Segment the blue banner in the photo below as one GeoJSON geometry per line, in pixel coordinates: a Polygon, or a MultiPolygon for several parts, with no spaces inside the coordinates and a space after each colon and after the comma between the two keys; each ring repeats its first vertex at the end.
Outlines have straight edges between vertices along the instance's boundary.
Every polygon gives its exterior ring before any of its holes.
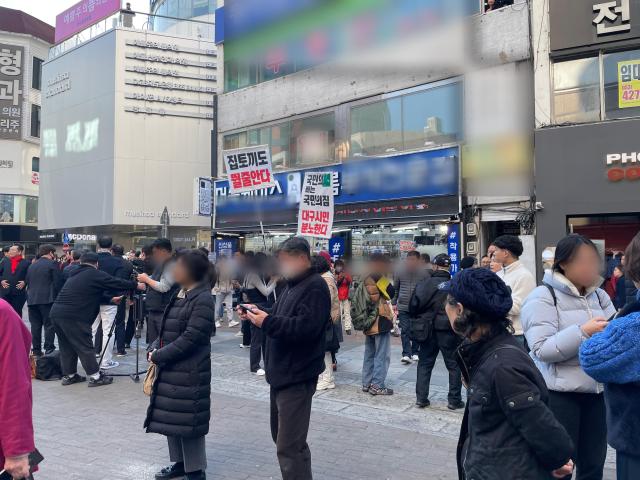
{"type": "Polygon", "coordinates": [[[336,259],[344,256],[345,252],[345,238],[341,237],[334,237],[329,240],[329,252],[332,258],[336,259]]]}
{"type": "Polygon", "coordinates": [[[379,158],[353,159],[341,164],[306,170],[278,173],[274,175],[276,186],[240,195],[229,195],[228,180],[215,181],[215,200],[216,216],[235,215],[244,213],[259,215],[264,212],[282,211],[296,209],[299,203],[302,180],[305,172],[318,171],[328,171],[333,173],[332,181],[336,206],[414,198],[458,195],[459,190],[458,173],[458,147],[448,148],[379,158]]]}
{"type": "Polygon", "coordinates": [[[235,253],[238,249],[238,239],[217,239],[214,246],[215,252],[217,257],[223,256],[227,258],[232,258],[235,253]]]}

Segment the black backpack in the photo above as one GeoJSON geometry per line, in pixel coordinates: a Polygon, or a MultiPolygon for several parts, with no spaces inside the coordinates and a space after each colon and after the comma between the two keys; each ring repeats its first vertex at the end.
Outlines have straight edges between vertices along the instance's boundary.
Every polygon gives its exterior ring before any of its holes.
{"type": "Polygon", "coordinates": [[[60,360],[60,354],[58,349],[50,353],[42,356],[36,359],[35,378],[44,381],[55,380],[59,380],[62,378],[62,374],[60,360]]]}

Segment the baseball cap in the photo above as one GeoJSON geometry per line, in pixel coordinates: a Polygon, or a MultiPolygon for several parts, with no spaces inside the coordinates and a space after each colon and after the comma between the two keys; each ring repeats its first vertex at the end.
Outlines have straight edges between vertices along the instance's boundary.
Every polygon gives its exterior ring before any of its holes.
{"type": "Polygon", "coordinates": [[[438,254],[432,261],[433,264],[440,267],[450,267],[451,263],[451,261],[449,255],[445,254],[438,254]]]}

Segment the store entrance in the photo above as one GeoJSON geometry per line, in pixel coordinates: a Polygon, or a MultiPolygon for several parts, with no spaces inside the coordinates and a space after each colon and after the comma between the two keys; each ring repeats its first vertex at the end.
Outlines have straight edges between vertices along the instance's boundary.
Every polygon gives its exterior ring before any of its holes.
{"type": "Polygon", "coordinates": [[[608,255],[614,254],[618,252],[623,252],[632,239],[640,230],[640,214],[626,214],[624,215],[598,215],[575,217],[568,217],[567,221],[567,225],[569,233],[575,233],[583,235],[591,239],[608,255]]]}

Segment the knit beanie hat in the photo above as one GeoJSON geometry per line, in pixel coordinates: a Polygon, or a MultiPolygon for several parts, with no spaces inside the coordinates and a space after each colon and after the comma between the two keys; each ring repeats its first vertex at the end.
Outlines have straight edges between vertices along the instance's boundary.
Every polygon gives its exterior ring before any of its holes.
{"type": "Polygon", "coordinates": [[[489,320],[492,318],[499,319],[505,318],[513,305],[510,288],[494,273],[487,269],[476,268],[461,271],[453,277],[451,281],[444,285],[441,289],[447,291],[457,302],[461,303],[464,307],[485,317],[489,320]]]}
{"type": "Polygon", "coordinates": [[[524,250],[522,242],[517,236],[511,235],[503,235],[496,238],[491,244],[503,250],[507,250],[510,252],[516,257],[520,257],[524,250]]]}

